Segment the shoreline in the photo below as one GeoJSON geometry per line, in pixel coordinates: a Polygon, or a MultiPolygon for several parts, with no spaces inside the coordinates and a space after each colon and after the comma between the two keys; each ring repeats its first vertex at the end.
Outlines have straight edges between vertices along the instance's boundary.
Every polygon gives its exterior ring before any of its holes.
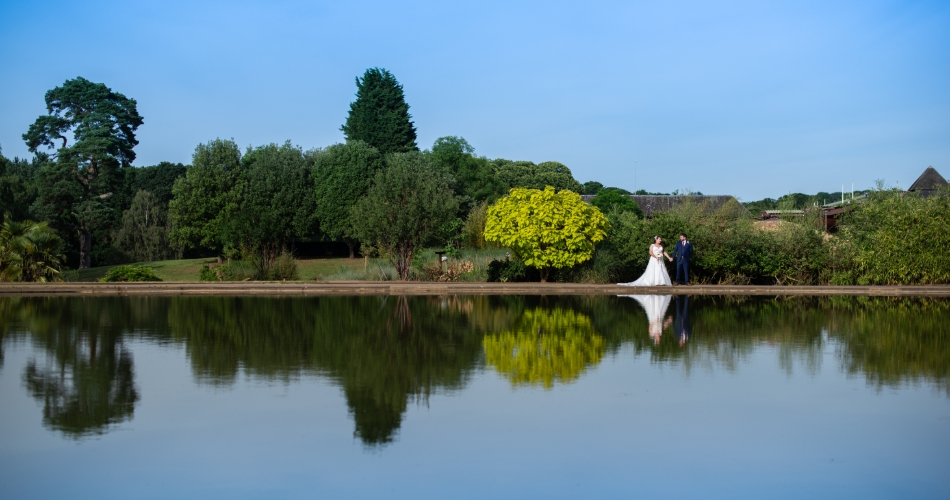
{"type": "Polygon", "coordinates": [[[535,283],[470,283],[341,281],[337,282],[155,282],[119,283],[0,283],[0,296],[206,296],[249,296],[253,295],[308,296],[415,295],[629,295],[640,294],[663,295],[747,295],[770,296],[879,296],[902,297],[950,297],[950,285],[878,286],[811,286],[703,285],[668,287],[632,287],[613,284],[535,283]]]}

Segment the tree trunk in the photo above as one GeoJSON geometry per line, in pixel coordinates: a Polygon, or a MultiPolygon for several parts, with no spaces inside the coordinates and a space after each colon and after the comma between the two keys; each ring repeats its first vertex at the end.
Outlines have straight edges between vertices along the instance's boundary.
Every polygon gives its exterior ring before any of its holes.
{"type": "Polygon", "coordinates": [[[77,229],[80,239],[79,251],[80,249],[79,269],[87,269],[91,267],[92,232],[85,228],[79,228],[77,229]]]}
{"type": "Polygon", "coordinates": [[[412,257],[413,251],[413,247],[398,247],[395,251],[395,260],[394,265],[396,268],[397,273],[400,280],[408,280],[412,257]]]}
{"type": "Polygon", "coordinates": [[[355,257],[355,252],[356,242],[347,238],[344,239],[344,240],[348,247],[349,251],[349,259],[354,259],[355,257]]]}

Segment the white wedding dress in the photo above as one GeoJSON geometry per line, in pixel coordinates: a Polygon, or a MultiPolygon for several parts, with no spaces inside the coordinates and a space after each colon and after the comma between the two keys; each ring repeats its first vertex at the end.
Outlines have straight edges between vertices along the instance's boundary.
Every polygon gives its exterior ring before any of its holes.
{"type": "Polygon", "coordinates": [[[619,285],[630,286],[673,286],[667,269],[662,261],[663,257],[663,247],[654,245],[651,245],[651,251],[654,256],[650,258],[646,269],[642,276],[633,282],[625,283],[619,283],[619,285]]]}

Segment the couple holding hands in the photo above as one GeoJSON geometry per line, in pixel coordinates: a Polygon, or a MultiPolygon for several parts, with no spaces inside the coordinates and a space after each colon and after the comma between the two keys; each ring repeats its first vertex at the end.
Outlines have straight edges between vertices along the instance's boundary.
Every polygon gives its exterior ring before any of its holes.
{"type": "Polygon", "coordinates": [[[642,276],[633,282],[618,284],[629,286],[668,286],[678,284],[690,286],[688,275],[689,262],[693,252],[693,247],[685,233],[680,233],[679,239],[674,248],[672,258],[664,249],[661,236],[654,236],[654,243],[649,246],[649,261],[646,269],[642,276]],[[676,278],[675,283],[671,281],[667,268],[661,259],[665,257],[671,262],[676,261],[676,278]]]}

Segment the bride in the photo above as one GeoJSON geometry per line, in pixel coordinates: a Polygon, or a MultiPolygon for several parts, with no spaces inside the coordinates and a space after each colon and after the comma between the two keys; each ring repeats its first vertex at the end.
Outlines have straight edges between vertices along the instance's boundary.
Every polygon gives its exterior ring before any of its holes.
{"type": "Polygon", "coordinates": [[[649,252],[650,258],[645,271],[639,279],[629,283],[619,283],[619,285],[632,286],[671,286],[672,284],[666,265],[661,261],[664,256],[671,262],[673,260],[664,250],[661,237],[655,235],[654,243],[650,245],[649,252]]]}

